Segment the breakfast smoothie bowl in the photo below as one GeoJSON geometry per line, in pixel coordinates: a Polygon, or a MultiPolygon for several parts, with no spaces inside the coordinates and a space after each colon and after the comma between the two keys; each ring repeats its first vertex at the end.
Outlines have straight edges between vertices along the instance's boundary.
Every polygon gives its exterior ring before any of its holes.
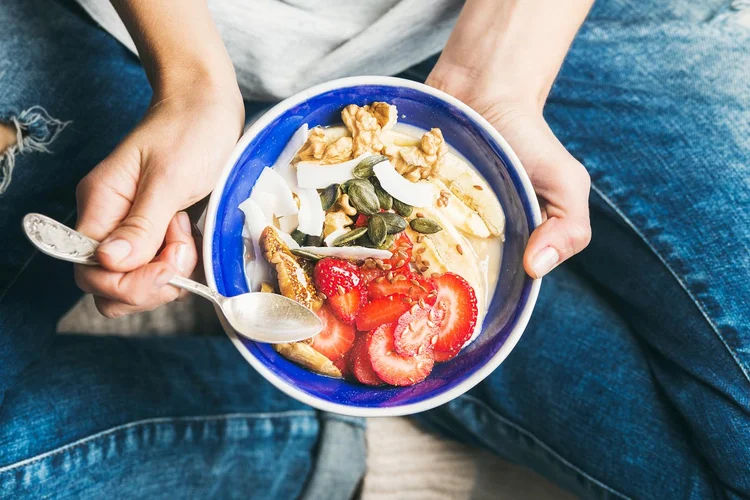
{"type": "Polygon", "coordinates": [[[322,332],[308,341],[290,344],[259,344],[226,331],[245,358],[274,385],[296,398],[320,409],[358,416],[399,415],[426,410],[454,398],[480,382],[509,354],[527,324],[540,285],[523,271],[522,254],[531,231],[541,220],[529,181],[509,147],[487,122],[460,102],[424,85],[394,78],[360,77],[334,81],[312,88],[277,105],[257,121],[241,139],[211,199],[205,221],[204,258],[208,283],[226,296],[253,291],[284,294],[316,312],[324,324],[322,332]]]}

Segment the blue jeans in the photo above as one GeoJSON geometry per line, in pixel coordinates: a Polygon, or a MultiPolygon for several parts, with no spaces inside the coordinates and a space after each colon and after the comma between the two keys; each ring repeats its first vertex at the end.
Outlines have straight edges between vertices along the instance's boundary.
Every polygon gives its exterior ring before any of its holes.
{"type": "MultiPolygon", "coordinates": [[[[563,144],[589,168],[593,181],[591,204],[594,238],[588,249],[545,279],[533,320],[512,355],[484,383],[450,403],[414,418],[429,428],[531,467],[576,494],[593,498],[738,498],[750,496],[750,77],[750,30],[739,22],[747,13],[730,7],[727,0],[599,1],[576,39],[547,104],[546,117],[563,144]]],[[[70,224],[75,218],[75,184],[135,125],[149,103],[150,89],[137,60],[97,27],[69,0],[3,0],[0,14],[0,120],[22,125],[24,149],[0,157],[3,173],[15,166],[0,201],[0,493],[7,498],[76,497],[350,498],[364,472],[364,421],[318,412],[282,395],[252,371],[226,339],[218,336],[140,339],[54,335],[57,320],[79,298],[69,265],[35,254],[20,232],[20,219],[28,211],[42,212],[70,224]]],[[[407,77],[423,79],[431,61],[406,72],[407,77]]]]}

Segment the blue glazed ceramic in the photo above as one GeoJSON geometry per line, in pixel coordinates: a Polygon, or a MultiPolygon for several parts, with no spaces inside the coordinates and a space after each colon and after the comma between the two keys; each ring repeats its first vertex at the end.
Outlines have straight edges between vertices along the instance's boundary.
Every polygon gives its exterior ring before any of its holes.
{"type": "Polygon", "coordinates": [[[242,214],[237,206],[247,198],[263,167],[273,164],[292,135],[303,124],[327,126],[339,122],[342,108],[351,103],[362,105],[375,101],[384,101],[398,106],[399,121],[425,129],[440,127],[449,145],[471,162],[492,186],[505,211],[507,222],[499,281],[480,336],[455,359],[437,365],[426,381],[411,387],[401,388],[388,387],[374,388],[314,374],[279,356],[269,345],[259,344],[239,337],[224,323],[225,330],[245,358],[268,380],[287,394],[319,409],[355,416],[389,416],[416,413],[443,404],[468,390],[492,372],[512,350],[527,324],[536,300],[540,282],[529,278],[523,269],[522,255],[531,231],[541,222],[540,210],[528,178],[511,148],[489,123],[463,103],[437,90],[415,82],[390,77],[356,77],[337,80],[311,88],[280,103],[256,121],[240,140],[212,195],[206,217],[204,240],[204,264],[208,283],[224,295],[231,296],[248,292],[243,267],[242,214]]]}

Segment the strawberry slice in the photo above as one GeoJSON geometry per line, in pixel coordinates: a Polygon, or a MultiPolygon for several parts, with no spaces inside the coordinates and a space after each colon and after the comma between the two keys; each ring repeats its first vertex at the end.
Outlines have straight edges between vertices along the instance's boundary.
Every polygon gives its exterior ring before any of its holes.
{"type": "Polygon", "coordinates": [[[350,350],[341,357],[335,360],[332,360],[332,363],[338,368],[342,375],[343,379],[348,379],[352,377],[351,368],[350,370],[351,364],[350,356],[351,350],[350,350]]]}
{"type": "Polygon", "coordinates": [[[397,294],[402,294],[409,297],[415,302],[423,301],[426,305],[431,306],[435,304],[437,293],[432,282],[421,275],[407,271],[403,271],[392,275],[392,280],[388,280],[386,276],[376,278],[367,285],[367,290],[368,296],[371,300],[397,294]]]}
{"type": "Polygon", "coordinates": [[[358,334],[355,340],[352,348],[348,355],[350,362],[349,367],[353,376],[362,384],[376,386],[384,383],[374,370],[370,359],[368,349],[367,334],[358,334]]]}
{"type": "Polygon", "coordinates": [[[314,269],[313,278],[316,289],[329,297],[348,292],[353,289],[363,287],[363,280],[359,268],[349,261],[335,258],[324,258],[317,263],[314,269]]]}
{"type": "Polygon", "coordinates": [[[423,353],[427,349],[432,350],[431,340],[438,332],[438,326],[435,321],[436,320],[435,313],[431,308],[414,308],[399,318],[394,334],[394,344],[395,350],[399,355],[406,356],[412,356],[423,353]]]}
{"type": "Polygon", "coordinates": [[[399,269],[408,265],[411,259],[412,255],[413,244],[407,235],[405,231],[397,234],[392,245],[389,249],[392,253],[392,256],[383,262],[390,264],[393,270],[399,269]]]}
{"type": "Polygon", "coordinates": [[[368,352],[373,369],[382,380],[392,385],[401,386],[413,385],[422,381],[430,374],[434,365],[434,357],[431,349],[426,349],[420,354],[409,357],[401,356],[395,352],[394,339],[394,333],[397,326],[393,323],[382,325],[368,335],[368,352]]]}
{"type": "Polygon", "coordinates": [[[330,360],[335,361],[343,357],[346,352],[351,348],[355,334],[354,327],[348,324],[345,324],[338,320],[330,310],[328,306],[325,305],[318,310],[317,314],[323,324],[323,328],[319,334],[313,337],[311,346],[317,351],[329,358],[330,360]]]}
{"type": "Polygon", "coordinates": [[[460,349],[454,352],[442,351],[434,351],[435,362],[444,362],[454,358],[460,353],[460,349]]]}
{"type": "Polygon", "coordinates": [[[365,287],[373,280],[382,276],[385,276],[387,272],[376,267],[369,268],[363,266],[359,268],[363,279],[364,285],[365,287]]]}
{"type": "Polygon", "coordinates": [[[342,322],[348,325],[353,325],[362,307],[366,301],[366,296],[360,287],[352,289],[344,294],[337,293],[333,295],[329,295],[326,302],[336,317],[342,322]]]}
{"type": "Polygon", "coordinates": [[[476,295],[471,286],[461,277],[453,273],[446,273],[433,279],[438,293],[436,302],[433,308],[438,326],[437,339],[432,343],[435,351],[442,353],[437,357],[444,360],[454,357],[460,350],[473,333],[478,313],[476,295]]]}
{"type": "Polygon", "coordinates": [[[411,308],[412,304],[408,302],[408,298],[404,295],[397,294],[386,297],[375,299],[364,305],[356,319],[356,326],[358,331],[369,331],[385,323],[395,322],[405,313],[411,308]]]}
{"type": "Polygon", "coordinates": [[[367,226],[369,221],[369,217],[366,215],[362,214],[358,214],[358,215],[354,223],[355,227],[365,227],[367,226]]]}

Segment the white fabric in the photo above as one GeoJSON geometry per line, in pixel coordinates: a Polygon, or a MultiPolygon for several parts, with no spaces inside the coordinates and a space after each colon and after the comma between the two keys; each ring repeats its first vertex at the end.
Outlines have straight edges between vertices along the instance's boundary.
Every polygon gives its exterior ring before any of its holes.
{"type": "MultiPolygon", "coordinates": [[[[398,73],[440,51],[446,42],[462,4],[459,0],[208,0],[209,7],[235,66],[241,90],[246,99],[274,100],[285,97],[312,85],[343,76],[375,74],[390,75],[398,73]]],[[[137,52],[130,37],[109,0],[78,0],[84,9],[106,30],[132,51],[137,52]]]]}

